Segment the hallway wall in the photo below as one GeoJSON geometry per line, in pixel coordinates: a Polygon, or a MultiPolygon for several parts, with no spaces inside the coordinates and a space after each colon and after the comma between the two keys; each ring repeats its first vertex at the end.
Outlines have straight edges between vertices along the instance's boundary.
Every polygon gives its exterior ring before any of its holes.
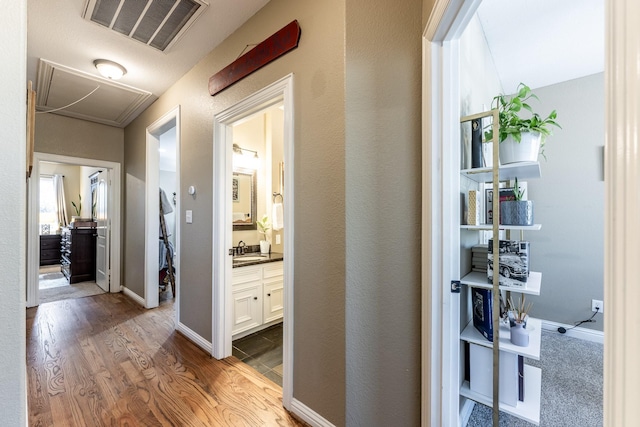
{"type": "Polygon", "coordinates": [[[0,234],[5,244],[0,245],[0,286],[2,293],[0,300],[0,351],[0,416],[3,426],[27,426],[26,378],[26,324],[25,320],[26,280],[26,160],[26,81],[27,11],[26,0],[0,0],[0,26],[3,32],[3,41],[0,45],[0,92],[2,96],[0,100],[0,149],[2,153],[2,166],[0,170],[0,181],[2,188],[2,202],[0,206],[0,234]]]}

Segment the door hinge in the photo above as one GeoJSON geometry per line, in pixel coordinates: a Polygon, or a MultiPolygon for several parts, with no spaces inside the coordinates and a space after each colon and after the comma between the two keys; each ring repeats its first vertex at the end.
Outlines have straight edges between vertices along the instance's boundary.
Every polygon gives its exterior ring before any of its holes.
{"type": "Polygon", "coordinates": [[[460,293],[461,291],[461,284],[459,280],[452,280],[451,283],[451,293],[460,293]]]}

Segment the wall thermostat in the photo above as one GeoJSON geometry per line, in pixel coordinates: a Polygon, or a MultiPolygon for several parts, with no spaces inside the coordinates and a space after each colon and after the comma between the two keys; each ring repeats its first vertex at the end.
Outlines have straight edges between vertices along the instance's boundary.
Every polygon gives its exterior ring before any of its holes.
{"type": "Polygon", "coordinates": [[[191,195],[195,195],[196,191],[195,187],[193,186],[189,186],[188,189],[188,194],[191,195]]]}

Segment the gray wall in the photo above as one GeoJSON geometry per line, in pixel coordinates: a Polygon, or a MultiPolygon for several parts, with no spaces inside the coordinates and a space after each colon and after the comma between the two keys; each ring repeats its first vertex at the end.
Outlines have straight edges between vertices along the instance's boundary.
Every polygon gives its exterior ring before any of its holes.
{"type": "Polygon", "coordinates": [[[213,116],[289,73],[294,73],[295,130],[295,251],[294,398],[299,400],[336,425],[344,425],[345,399],[345,299],[344,70],[344,2],[340,0],[322,1],[272,0],[176,83],[149,108],[125,129],[125,157],[126,203],[125,276],[128,287],[142,295],[142,273],[144,269],[144,222],[145,128],[178,104],[181,108],[181,208],[193,210],[193,224],[181,223],[181,272],[180,321],[206,339],[211,340],[212,299],[212,267],[213,116]],[[213,97],[207,93],[208,78],[233,61],[246,45],[266,38],[296,18],[303,29],[299,47],[213,97]],[[198,191],[195,199],[187,195],[185,187],[195,185],[198,191]],[[135,283],[141,284],[139,289],[132,288],[135,283]]]}
{"type": "MultiPolygon", "coordinates": [[[[547,160],[541,159],[542,178],[528,181],[529,199],[534,201],[535,222],[542,224],[542,231],[527,233],[526,237],[531,243],[531,270],[542,271],[542,288],[540,296],[530,298],[534,303],[532,315],[539,318],[568,324],[591,317],[591,299],[603,300],[604,290],[604,192],[602,148],[604,144],[604,75],[602,73],[534,90],[541,102],[534,104],[544,115],[556,108],[562,129],[554,131],[554,135],[548,139],[545,149],[547,160]]],[[[598,314],[595,323],[584,323],[583,327],[603,331],[604,315],[598,314]]]]}
{"type": "Polygon", "coordinates": [[[420,314],[421,150],[420,104],[421,82],[421,0],[412,0],[399,3],[382,0],[346,1],[346,247],[346,306],[347,426],[418,426],[420,419],[420,314]]]}
{"type": "Polygon", "coordinates": [[[36,114],[35,143],[35,151],[45,153],[115,162],[122,164],[124,159],[123,145],[124,141],[124,129],[54,114],[36,114]]]}

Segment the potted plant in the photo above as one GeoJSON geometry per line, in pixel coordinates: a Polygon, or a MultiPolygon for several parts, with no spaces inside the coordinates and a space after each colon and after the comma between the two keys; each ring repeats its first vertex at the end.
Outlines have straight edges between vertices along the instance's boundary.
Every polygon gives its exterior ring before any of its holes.
{"type": "Polygon", "coordinates": [[[508,200],[504,200],[500,202],[500,223],[504,225],[523,225],[528,226],[533,225],[534,221],[533,210],[533,201],[527,200],[523,200],[525,190],[520,188],[517,177],[515,179],[514,194],[512,198],[508,200]]]}
{"type": "Polygon", "coordinates": [[[526,324],[529,316],[528,315],[532,306],[531,302],[527,304],[524,295],[523,295],[518,302],[517,306],[510,297],[508,301],[508,315],[510,323],[510,340],[515,345],[525,347],[529,345],[529,335],[526,329],[526,324]]]}
{"type": "Polygon", "coordinates": [[[75,216],[72,216],[72,222],[82,219],[80,215],[82,206],[81,200],[81,196],[79,193],[79,200],[77,206],[76,203],[73,201],[71,202],[76,214],[75,216]]]}
{"type": "Polygon", "coordinates": [[[268,239],[268,231],[272,228],[267,215],[265,214],[260,220],[256,221],[256,223],[260,233],[263,235],[263,239],[260,242],[260,250],[261,254],[265,255],[270,253],[270,243],[268,239]]]}
{"type": "MultiPolygon", "coordinates": [[[[526,161],[537,161],[539,152],[544,155],[544,146],[546,138],[552,134],[552,126],[562,128],[556,121],[557,113],[555,109],[544,119],[532,109],[528,102],[531,99],[539,99],[526,84],[520,83],[516,94],[510,97],[501,94],[493,98],[491,107],[499,109],[499,152],[501,164],[505,164],[526,161]],[[530,112],[530,117],[526,118],[522,117],[523,110],[530,112]]],[[[486,126],[485,137],[487,141],[493,139],[493,125],[486,126]]]]}

